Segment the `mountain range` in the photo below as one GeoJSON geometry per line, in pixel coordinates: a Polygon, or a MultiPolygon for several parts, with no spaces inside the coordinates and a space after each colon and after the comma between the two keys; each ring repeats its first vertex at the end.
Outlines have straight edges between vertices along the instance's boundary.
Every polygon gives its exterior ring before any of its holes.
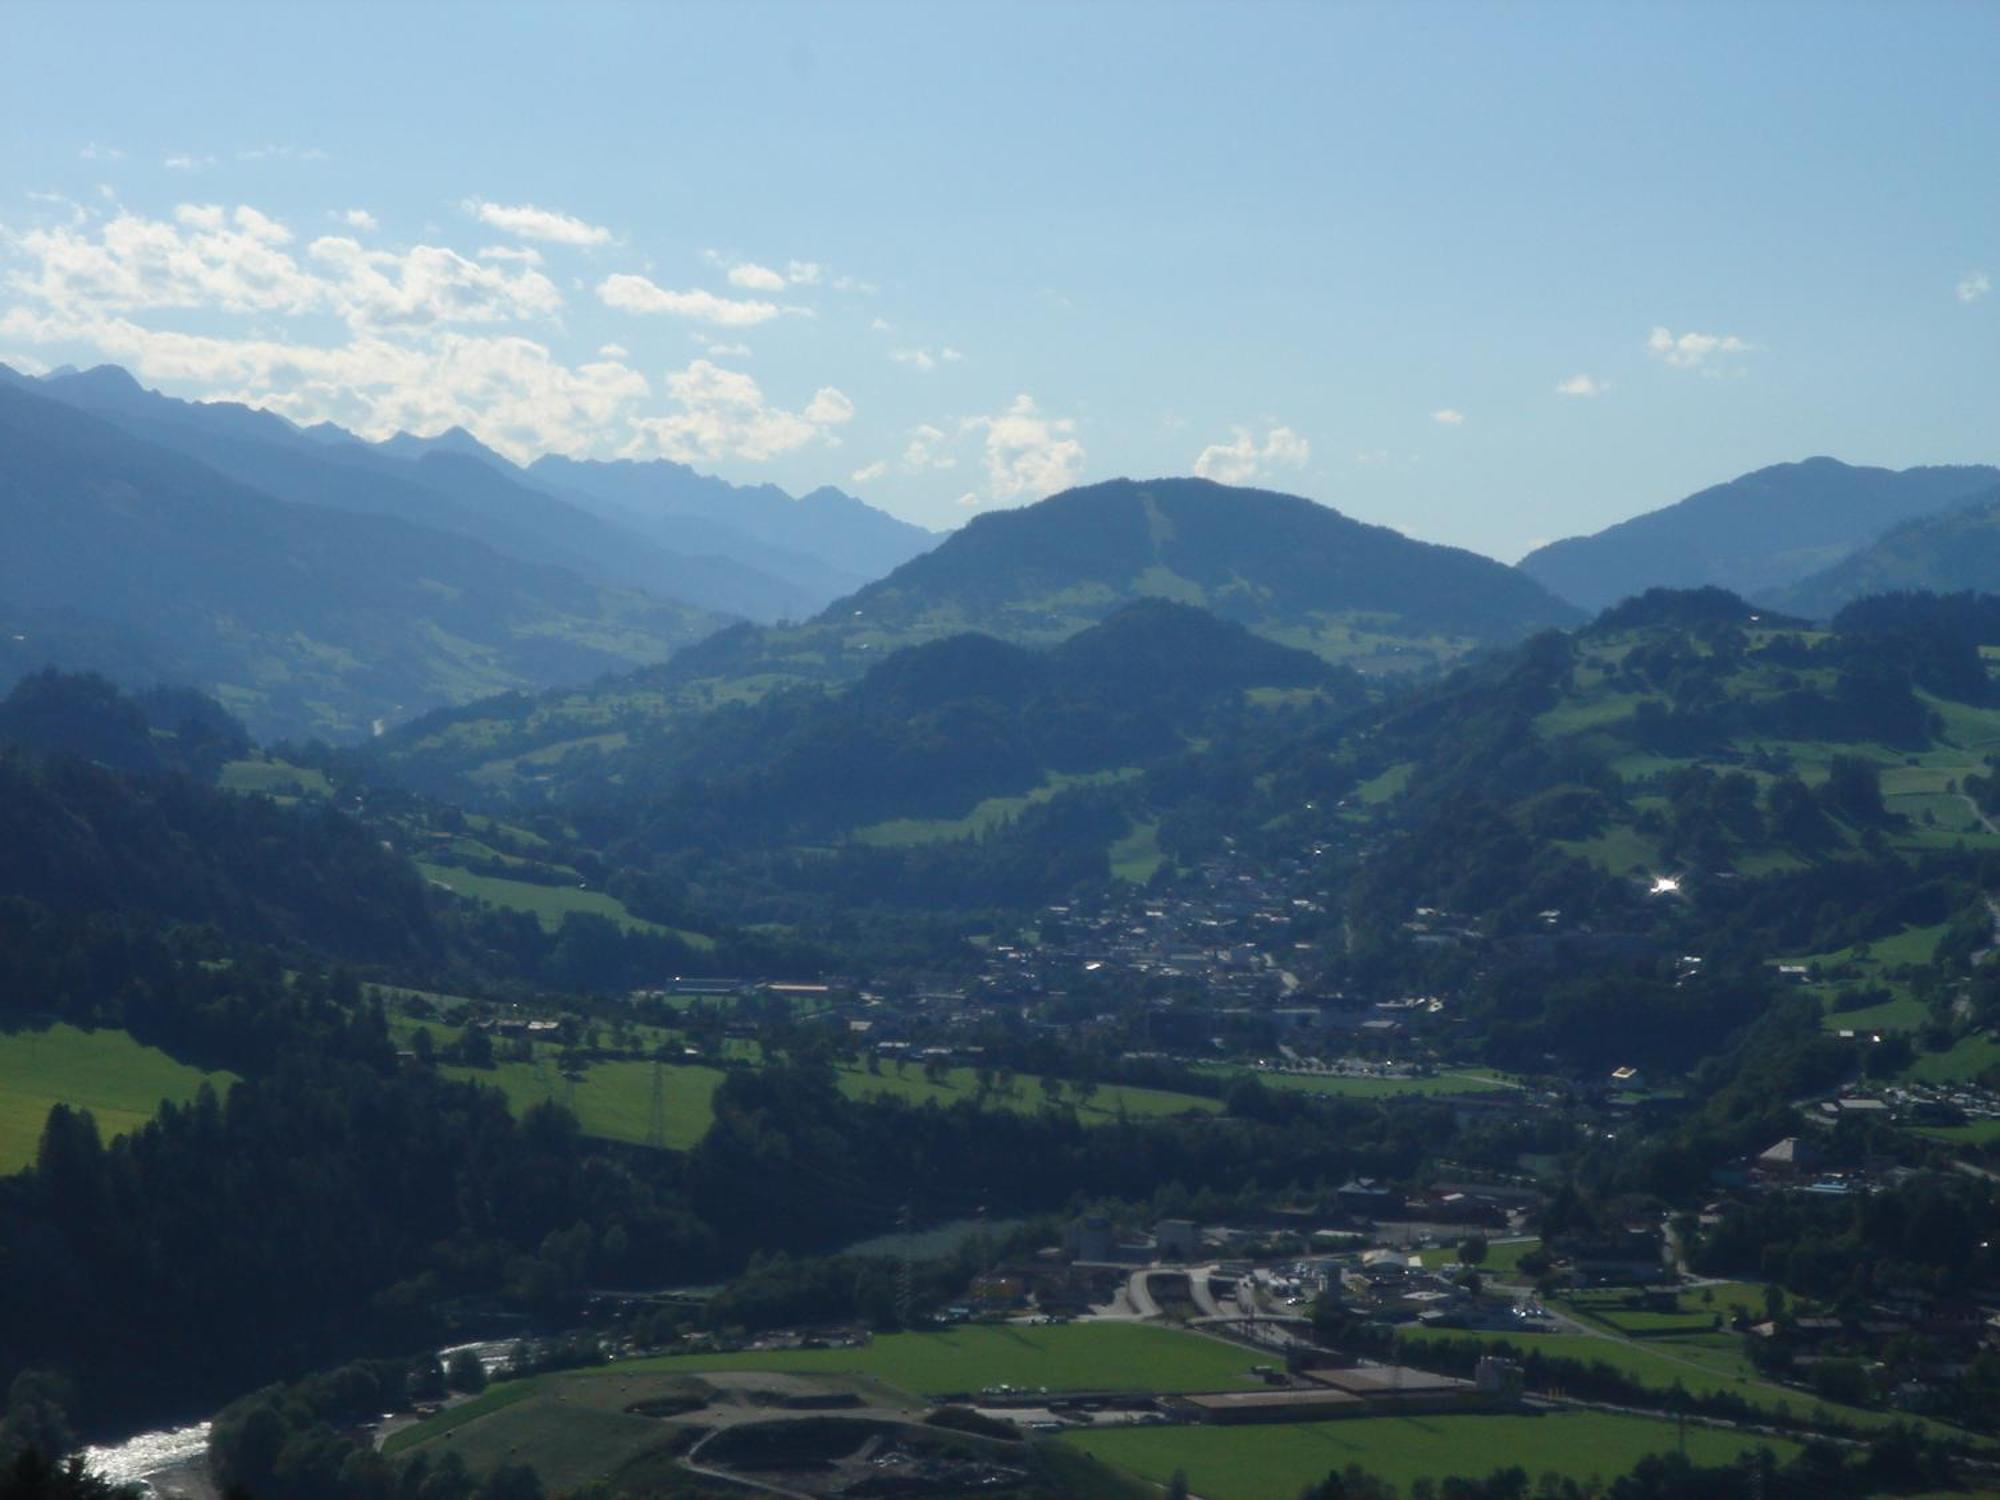
{"type": "Polygon", "coordinates": [[[10,436],[0,468],[0,513],[11,542],[0,564],[0,685],[46,665],[98,670],[125,684],[192,683],[218,695],[261,737],[358,737],[386,722],[513,688],[544,688],[660,660],[734,618],[772,620],[809,614],[836,594],[930,546],[934,536],[829,488],[797,501],[771,486],[740,488],[667,462],[600,465],[547,461],[536,478],[460,430],[370,444],[331,424],[302,429],[274,414],[236,404],[180,401],[146,390],[116,366],[31,379],[0,365],[0,429],[10,436]],[[815,551],[776,545],[790,516],[815,551]]]}
{"type": "Polygon", "coordinates": [[[517,686],[545,686],[662,658],[721,623],[714,615],[630,589],[616,589],[399,518],[282,500],[72,406],[0,384],[0,521],[8,540],[0,552],[0,660],[15,676],[51,664],[121,669],[131,678],[194,684],[212,691],[258,735],[357,737],[382,719],[517,686]]]}
{"type": "Polygon", "coordinates": [[[1565,539],[1537,549],[1519,561],[1519,569],[1568,602],[1594,612],[1652,587],[1722,586],[1760,603],[1778,603],[1787,590],[1855,553],[1901,523],[1965,505],[2000,489],[2000,469],[1984,465],[1923,467],[1900,471],[1847,465],[1829,457],[1818,457],[1764,468],[1587,536],[1565,539]]]}
{"type": "Polygon", "coordinates": [[[477,540],[523,560],[561,565],[588,580],[758,621],[803,617],[936,543],[935,535],[826,487],[798,501],[774,486],[735,486],[666,460],[596,464],[545,457],[530,469],[520,468],[457,427],[427,439],[404,434],[371,444],[330,423],[301,429],[273,413],[232,403],[182,401],[143,389],[125,370],[106,366],[15,384],[86,411],[280,499],[387,516],[477,540]]]}

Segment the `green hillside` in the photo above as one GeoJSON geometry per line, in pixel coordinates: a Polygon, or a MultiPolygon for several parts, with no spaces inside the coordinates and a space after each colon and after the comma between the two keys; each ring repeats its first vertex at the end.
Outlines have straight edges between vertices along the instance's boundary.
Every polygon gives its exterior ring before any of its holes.
{"type": "Polygon", "coordinates": [[[84,1030],[63,1023],[46,1029],[0,1032],[0,1173],[12,1172],[32,1163],[49,1109],[59,1103],[91,1111],[104,1140],[144,1125],[164,1100],[182,1104],[192,1099],[204,1082],[223,1092],[236,1080],[229,1072],[206,1072],[183,1064],[117,1030],[84,1030]]]}
{"type": "Polygon", "coordinates": [[[1923,590],[1941,594],[1992,589],[2000,579],[2000,501],[1991,488],[1951,509],[1905,523],[1821,571],[1806,578],[1778,597],[1784,607],[1824,619],[1855,599],[1896,591],[1923,590]]]}

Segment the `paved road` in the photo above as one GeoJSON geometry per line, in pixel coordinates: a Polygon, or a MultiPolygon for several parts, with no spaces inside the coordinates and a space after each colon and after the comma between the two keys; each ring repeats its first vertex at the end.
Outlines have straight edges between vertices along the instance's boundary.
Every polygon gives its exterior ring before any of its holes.
{"type": "Polygon", "coordinates": [[[1160,1310],[1153,1298],[1147,1285],[1149,1270],[1141,1269],[1133,1272],[1127,1283],[1126,1296],[1136,1316],[1144,1320],[1160,1317],[1160,1310]]]}

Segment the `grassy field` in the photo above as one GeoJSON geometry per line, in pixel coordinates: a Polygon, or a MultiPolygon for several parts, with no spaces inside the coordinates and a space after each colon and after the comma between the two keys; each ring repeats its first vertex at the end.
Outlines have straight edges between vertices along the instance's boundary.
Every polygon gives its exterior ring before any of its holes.
{"type": "MultiPolygon", "coordinates": [[[[1483,1477],[1496,1469],[1519,1465],[1533,1479],[1549,1471],[1580,1480],[1619,1477],[1646,1455],[1674,1450],[1679,1439],[1673,1423],[1597,1412],[1568,1412],[1539,1416],[1465,1414],[1371,1418],[1274,1426],[1105,1429],[1064,1439],[1105,1462],[1164,1484],[1176,1470],[1185,1472],[1191,1490],[1210,1500],[1261,1500],[1293,1494],[1354,1463],[1404,1489],[1419,1478],[1483,1477]]],[[[1722,1464],[1758,1446],[1769,1446],[1786,1460],[1796,1445],[1690,1425],[1686,1437],[1688,1455],[1698,1463],[1722,1464]]]]}
{"type": "Polygon", "coordinates": [[[158,1050],[140,1045],[122,1030],[82,1031],[64,1024],[40,1031],[0,1033],[0,1172],[15,1172],[33,1161],[50,1107],[59,1102],[90,1109],[104,1139],[131,1131],[153,1116],[162,1101],[188,1102],[206,1079],[222,1092],[236,1079],[230,1073],[206,1073],[180,1063],[158,1050]]]}
{"type": "Polygon", "coordinates": [[[1112,844],[1109,853],[1112,877],[1133,884],[1143,884],[1150,880],[1164,861],[1165,856],[1158,843],[1158,824],[1153,822],[1136,822],[1125,836],[1112,844]]]}
{"type": "Polygon", "coordinates": [[[1267,1355],[1204,1337],[1146,1324],[1119,1322],[1089,1322],[1053,1325],[965,1325],[944,1331],[883,1335],[858,1348],[658,1357],[621,1363],[618,1370],[698,1373],[706,1369],[866,1375],[912,1395],[937,1396],[1005,1384],[1025,1389],[1181,1392],[1258,1387],[1262,1382],[1250,1373],[1252,1365],[1269,1362],[1267,1355]]]}
{"type": "Polygon", "coordinates": [[[960,840],[983,834],[1011,821],[1030,806],[1047,801],[1076,786],[1113,784],[1138,777],[1138,767],[1124,767],[1106,771],[1075,774],[1051,773],[1041,785],[1023,794],[986,798],[963,817],[954,819],[897,818],[858,828],[850,836],[855,842],[878,847],[904,847],[925,843],[960,840]]]}
{"type": "MultiPolygon", "coordinates": [[[[536,1103],[552,1099],[573,1109],[586,1135],[646,1145],[651,1116],[653,1063],[633,1059],[591,1064],[574,1085],[560,1073],[552,1057],[530,1062],[508,1062],[489,1069],[448,1067],[446,1074],[500,1088],[517,1116],[536,1103]]],[[[719,1070],[697,1066],[670,1066],[663,1069],[664,1143],[670,1149],[689,1149],[705,1135],[713,1120],[712,1098],[724,1075],[719,1070]]]]}
{"type": "Polygon", "coordinates": [[[389,1451],[405,1451],[455,1430],[506,1421],[509,1408],[523,1408],[534,1398],[553,1395],[571,1407],[587,1407],[609,1386],[593,1383],[649,1379],[665,1390],[675,1381],[710,1372],[754,1372],[865,1378],[916,1398],[974,1391],[997,1385],[1071,1391],[1190,1391],[1256,1387],[1262,1382],[1249,1371],[1261,1358],[1256,1352],[1195,1335],[1138,1323],[1100,1322],[1045,1326],[971,1325],[940,1332],[889,1334],[855,1348],[648,1357],[595,1368],[498,1383],[477,1401],[441,1414],[395,1435],[389,1451]]]}
{"type": "MultiPolygon", "coordinates": [[[[837,1082],[843,1094],[856,1100],[886,1095],[919,1104],[933,1100],[943,1106],[977,1097],[977,1074],[972,1068],[951,1068],[939,1082],[933,1083],[913,1064],[900,1074],[887,1063],[878,1075],[857,1067],[841,1068],[837,1082]]],[[[1190,1112],[1219,1113],[1222,1102],[1204,1096],[1129,1086],[1105,1085],[1084,1105],[1066,1085],[1062,1103],[1074,1107],[1084,1123],[1107,1123],[1117,1118],[1121,1109],[1130,1118],[1156,1118],[1190,1112]]],[[[1013,1095],[1005,1098],[996,1092],[988,1096],[988,1106],[1034,1113],[1047,1102],[1038,1075],[1016,1075],[1013,1095]]]]}
{"type": "Polygon", "coordinates": [[[218,785],[225,790],[291,797],[324,797],[331,794],[332,788],[324,773],[315,768],[298,767],[284,761],[260,759],[245,759],[225,763],[218,777],[218,785]]]}
{"type": "Polygon", "coordinates": [[[456,867],[418,861],[417,869],[428,879],[462,896],[534,915],[546,930],[557,931],[568,914],[579,913],[608,917],[628,931],[677,937],[698,949],[712,948],[713,940],[702,934],[665,927],[633,916],[622,903],[605,892],[568,885],[547,885],[478,874],[456,867]]]}
{"type": "MultiPolygon", "coordinates": [[[[1755,1378],[1739,1348],[1737,1335],[1726,1333],[1635,1341],[1618,1337],[1595,1337],[1585,1334],[1518,1334],[1428,1330],[1404,1332],[1399,1341],[1420,1364],[1422,1345],[1446,1341],[1509,1342],[1521,1351],[1538,1351],[1547,1356],[1605,1364],[1663,1394],[1677,1383],[1693,1394],[1729,1393],[1766,1410],[1786,1409],[1794,1416],[1805,1417],[1818,1405],[1858,1427],[1877,1427],[1908,1419],[1904,1415],[1821,1402],[1812,1393],[1791,1389],[1755,1378]]],[[[1964,1434],[1936,1424],[1939,1434],[1962,1438],[1964,1434]]]]}
{"type": "Polygon", "coordinates": [[[1919,1127],[1914,1133],[1950,1144],[1973,1145],[1981,1148],[2000,1145],[2000,1119],[1985,1119],[1959,1126],[1919,1127]]]}
{"type": "Polygon", "coordinates": [[[1352,795],[1364,806],[1376,806],[1389,801],[1400,795],[1406,787],[1416,767],[1416,763],[1412,761],[1398,763],[1374,777],[1359,784],[1352,795]]]}
{"type": "MultiPolygon", "coordinates": [[[[1417,1077],[1386,1077],[1291,1073],[1257,1070],[1252,1073],[1266,1087],[1356,1098],[1372,1098],[1418,1095],[1481,1093],[1515,1086],[1495,1074],[1447,1073],[1417,1077]]],[[[1230,1074],[1244,1070],[1214,1068],[1203,1070],[1230,1074]]]]}
{"type": "Polygon", "coordinates": [[[1922,1054],[1906,1071],[1905,1077],[1918,1081],[1938,1083],[1963,1082],[1977,1079],[1989,1070],[2000,1068],[2000,1041],[1987,1034],[1974,1034],[1962,1038],[1947,1052],[1922,1054]]]}
{"type": "MultiPolygon", "coordinates": [[[[1487,1257],[1478,1269],[1484,1274],[1506,1276],[1519,1273],[1521,1258],[1540,1248],[1540,1238],[1521,1238],[1508,1240],[1489,1241],[1487,1257]]],[[[1458,1246],[1452,1245],[1420,1251],[1421,1260],[1427,1268],[1438,1269],[1457,1265],[1459,1260],[1458,1246]]]]}

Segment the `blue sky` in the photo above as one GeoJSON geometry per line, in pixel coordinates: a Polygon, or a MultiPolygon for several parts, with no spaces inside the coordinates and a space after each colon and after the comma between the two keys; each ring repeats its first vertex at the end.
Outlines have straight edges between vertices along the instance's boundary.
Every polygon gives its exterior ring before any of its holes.
{"type": "Polygon", "coordinates": [[[0,8],[0,359],[29,368],[116,360],[172,394],[240,398],[377,434],[463,423],[506,450],[673,456],[736,479],[839,486],[937,528],[1083,480],[1199,471],[1313,496],[1356,516],[1511,559],[1538,541],[1596,528],[1754,467],[1818,453],[1889,465],[2000,460],[2000,195],[1992,187],[2000,124],[2000,7],[1984,5],[594,5],[586,6],[13,4],[0,8]]]}

